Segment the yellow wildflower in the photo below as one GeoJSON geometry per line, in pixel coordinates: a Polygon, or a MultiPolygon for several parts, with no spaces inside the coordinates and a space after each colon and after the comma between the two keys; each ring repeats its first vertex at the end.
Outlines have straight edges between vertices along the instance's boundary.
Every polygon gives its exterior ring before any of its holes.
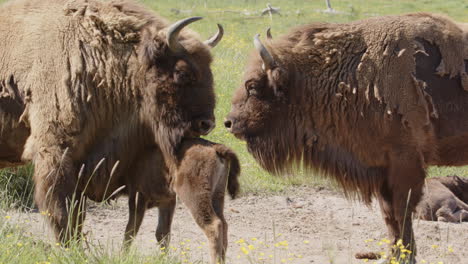
{"type": "Polygon", "coordinates": [[[241,251],[246,255],[248,255],[249,254],[249,250],[244,247],[241,247],[241,251]]]}
{"type": "Polygon", "coordinates": [[[237,242],[236,240],[236,243],[239,244],[245,243],[245,240],[241,238],[241,240],[240,238],[237,242]]]}

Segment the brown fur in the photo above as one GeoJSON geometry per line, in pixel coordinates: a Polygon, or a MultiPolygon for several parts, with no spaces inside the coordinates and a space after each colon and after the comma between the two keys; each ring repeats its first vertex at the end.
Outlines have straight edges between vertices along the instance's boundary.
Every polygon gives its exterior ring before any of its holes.
{"type": "Polygon", "coordinates": [[[136,165],[136,173],[130,178],[126,178],[125,189],[121,192],[129,195],[129,219],[126,230],[124,243],[128,246],[137,233],[142,221],[146,209],[156,206],[159,208],[159,217],[156,237],[163,247],[167,248],[170,238],[170,229],[176,202],[176,195],[189,209],[196,222],[203,230],[208,239],[209,243],[212,264],[224,262],[228,241],[227,230],[228,226],[223,214],[225,191],[226,187],[231,197],[235,198],[239,190],[238,177],[240,173],[240,165],[235,153],[223,145],[217,144],[199,138],[193,139],[184,139],[178,154],[178,164],[171,164],[165,166],[161,153],[157,149],[149,150],[136,165]]]}
{"type": "Polygon", "coordinates": [[[416,217],[423,220],[434,221],[455,222],[468,221],[468,179],[461,178],[457,176],[448,176],[446,177],[439,177],[427,179],[424,189],[424,193],[422,198],[416,209],[416,217]]]}
{"type": "Polygon", "coordinates": [[[24,104],[22,96],[20,94],[14,78],[0,82],[0,161],[0,168],[15,166],[22,164],[21,159],[21,154],[22,154],[25,142],[30,133],[29,129],[24,122],[20,122],[21,116],[24,110],[24,104]]]}
{"type": "Polygon", "coordinates": [[[373,197],[378,197],[387,226],[395,243],[401,237],[405,244],[414,247],[411,214],[421,195],[427,165],[459,165],[468,164],[468,94],[461,80],[466,75],[465,62],[468,56],[462,52],[466,44],[462,29],[447,18],[422,13],[397,16],[378,17],[346,24],[317,23],[296,28],[288,34],[264,43],[277,64],[272,68],[262,69],[262,60],[256,51],[247,67],[243,85],[235,93],[232,103],[232,110],[225,123],[233,134],[247,141],[248,149],[262,166],[270,172],[278,173],[290,170],[299,165],[322,172],[340,183],[347,195],[355,194],[368,204],[373,197]]]}
{"type": "Polygon", "coordinates": [[[213,124],[215,102],[212,74],[210,68],[211,58],[209,47],[201,42],[195,34],[187,30],[181,32],[178,39],[186,51],[175,54],[166,44],[166,29],[169,25],[164,19],[136,4],[125,1],[69,0],[17,0],[8,2],[0,7],[0,84],[2,95],[0,105],[1,131],[5,131],[0,140],[2,167],[5,159],[11,165],[17,164],[20,154],[23,161],[34,161],[35,199],[41,210],[48,211],[58,239],[62,241],[68,240],[71,234],[64,231],[80,225],[81,218],[74,211],[67,213],[67,204],[75,204],[74,198],[79,198],[88,188],[94,191],[88,195],[95,200],[104,200],[114,190],[123,185],[123,175],[131,176],[137,162],[148,149],[160,148],[165,158],[175,160],[175,151],[183,136],[197,136],[207,133],[206,122],[213,124]],[[116,161],[120,162],[110,181],[109,174],[116,161]],[[94,169],[102,158],[106,159],[99,168],[94,169]]]}

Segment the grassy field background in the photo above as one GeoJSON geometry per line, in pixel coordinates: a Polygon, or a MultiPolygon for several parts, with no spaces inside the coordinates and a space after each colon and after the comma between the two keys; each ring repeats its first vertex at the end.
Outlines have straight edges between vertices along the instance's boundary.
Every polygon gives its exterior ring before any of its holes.
{"type": "MultiPolygon", "coordinates": [[[[293,177],[273,177],[260,168],[247,151],[244,143],[236,139],[224,129],[223,120],[230,110],[230,101],[233,92],[241,82],[244,65],[253,48],[252,37],[259,32],[264,38],[267,27],[271,27],[274,36],[286,33],[291,26],[319,21],[334,22],[347,22],[374,16],[422,11],[442,13],[462,22],[468,22],[468,2],[460,0],[331,0],[332,6],[338,13],[330,13],[322,12],[326,9],[325,0],[175,0],[140,0],[146,5],[171,21],[191,16],[202,16],[206,19],[189,26],[204,39],[210,37],[216,30],[216,23],[222,24],[225,29],[225,36],[221,43],[213,50],[214,58],[213,70],[215,78],[217,101],[216,113],[217,127],[208,137],[209,140],[225,144],[236,151],[241,160],[242,166],[241,184],[244,193],[263,193],[280,192],[300,185],[327,184],[319,178],[299,172],[293,177]],[[280,7],[281,16],[260,16],[260,12],[268,2],[274,7],[280,7]]],[[[144,258],[136,254],[121,256],[109,255],[105,252],[93,251],[85,254],[78,246],[67,251],[24,236],[20,227],[11,226],[3,220],[7,216],[5,210],[14,207],[32,207],[32,201],[30,176],[33,170],[29,167],[22,168],[0,171],[0,263],[82,263],[86,262],[95,263],[174,263],[174,261],[157,257],[144,258]]],[[[449,174],[468,176],[468,168],[429,168],[430,176],[441,176],[449,174]]]]}

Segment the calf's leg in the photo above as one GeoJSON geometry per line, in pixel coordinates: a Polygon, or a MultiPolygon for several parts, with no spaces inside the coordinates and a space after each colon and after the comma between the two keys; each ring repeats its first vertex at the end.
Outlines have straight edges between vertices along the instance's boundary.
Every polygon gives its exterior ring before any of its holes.
{"type": "Polygon", "coordinates": [[[174,198],[167,202],[162,204],[158,208],[159,214],[158,218],[158,222],[156,232],[156,238],[161,248],[167,249],[169,245],[170,241],[170,236],[171,226],[175,209],[176,203],[176,199],[174,198]]]}
{"type": "Polygon", "coordinates": [[[221,259],[225,259],[226,254],[228,245],[228,225],[226,219],[225,221],[224,212],[224,193],[215,193],[213,196],[212,201],[213,207],[216,214],[221,221],[222,227],[222,241],[223,249],[221,252],[221,259]]]}
{"type": "Polygon", "coordinates": [[[229,171],[229,167],[225,167],[225,162],[221,162],[218,166],[222,166],[223,169],[219,168],[217,171],[217,174],[213,173],[213,177],[218,178],[218,181],[215,189],[212,195],[212,205],[215,212],[218,217],[221,221],[223,229],[222,237],[223,245],[223,250],[220,255],[224,261],[227,250],[228,244],[228,225],[225,219],[224,214],[224,208],[225,196],[228,178],[229,171]]]}
{"type": "Polygon", "coordinates": [[[190,188],[183,188],[178,194],[180,198],[190,211],[197,224],[198,224],[205,234],[208,240],[210,249],[210,263],[214,264],[219,263],[224,263],[224,227],[223,220],[219,218],[214,209],[212,203],[212,198],[211,193],[200,193],[200,191],[194,190],[190,190],[190,188]]]}

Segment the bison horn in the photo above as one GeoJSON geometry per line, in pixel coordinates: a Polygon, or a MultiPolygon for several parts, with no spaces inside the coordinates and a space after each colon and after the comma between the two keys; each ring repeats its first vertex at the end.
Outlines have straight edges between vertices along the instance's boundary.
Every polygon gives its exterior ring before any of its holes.
{"type": "Polygon", "coordinates": [[[263,61],[263,66],[264,70],[266,70],[274,68],[276,65],[276,64],[273,58],[269,52],[266,48],[262,43],[259,38],[260,35],[258,33],[254,38],[254,44],[256,49],[258,50],[263,61]]]}
{"type": "Polygon", "coordinates": [[[175,23],[168,27],[167,34],[167,42],[168,46],[172,51],[177,53],[182,51],[184,50],[183,46],[179,43],[178,38],[178,36],[180,32],[183,28],[191,23],[192,23],[201,19],[203,18],[201,17],[191,17],[179,21],[175,23]]]}
{"type": "Polygon", "coordinates": [[[273,39],[271,32],[271,28],[269,27],[266,32],[267,37],[269,40],[273,39]]]}
{"type": "Polygon", "coordinates": [[[212,48],[213,48],[220,42],[223,37],[224,33],[224,31],[223,27],[219,24],[217,24],[218,28],[218,32],[213,36],[209,39],[204,42],[207,45],[212,48]]]}

